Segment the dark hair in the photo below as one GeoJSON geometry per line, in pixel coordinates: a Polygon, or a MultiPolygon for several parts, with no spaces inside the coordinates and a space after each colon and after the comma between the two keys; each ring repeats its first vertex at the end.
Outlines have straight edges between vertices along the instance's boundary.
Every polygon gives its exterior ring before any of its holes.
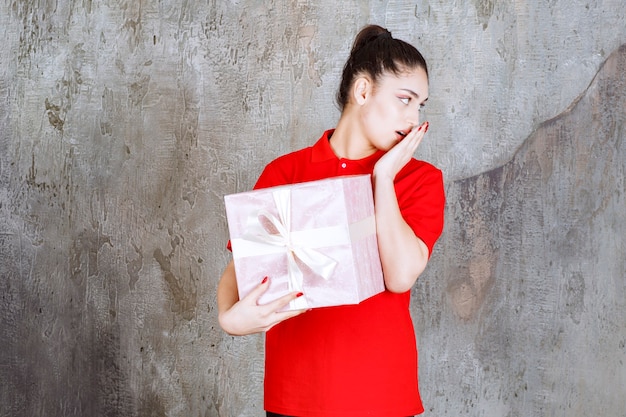
{"type": "Polygon", "coordinates": [[[420,52],[413,46],[402,40],[393,38],[389,30],[377,25],[368,25],[359,32],[353,44],[350,55],[343,68],[341,83],[336,98],[339,109],[343,110],[348,101],[349,91],[354,81],[358,76],[365,75],[369,76],[374,84],[380,75],[388,71],[396,75],[408,70],[423,68],[428,76],[427,64],[420,52]]]}

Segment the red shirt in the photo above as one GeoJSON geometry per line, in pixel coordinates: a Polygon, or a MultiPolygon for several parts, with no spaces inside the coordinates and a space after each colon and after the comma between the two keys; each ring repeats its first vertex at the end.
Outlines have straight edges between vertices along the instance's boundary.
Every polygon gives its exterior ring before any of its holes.
{"type": "MultiPolygon", "coordinates": [[[[359,416],[391,417],[415,415],[423,412],[418,386],[416,339],[409,311],[410,291],[400,294],[386,291],[355,305],[315,309],[280,323],[266,333],[265,392],[265,409],[280,414],[308,417],[359,416]]],[[[441,171],[428,163],[412,159],[398,174],[395,180],[395,189],[402,216],[431,251],[443,228],[444,191],[441,171]]],[[[333,130],[324,133],[315,145],[277,158],[266,167],[256,184],[255,189],[344,175],[371,174],[375,164],[384,153],[380,151],[361,160],[339,159],[330,148],[329,140],[333,130]]]]}

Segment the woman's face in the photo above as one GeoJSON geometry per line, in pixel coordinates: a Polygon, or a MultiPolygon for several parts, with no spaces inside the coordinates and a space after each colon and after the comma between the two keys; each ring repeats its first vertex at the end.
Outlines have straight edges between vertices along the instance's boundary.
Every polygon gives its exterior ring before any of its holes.
{"type": "Polygon", "coordinates": [[[421,67],[398,75],[390,73],[385,73],[380,77],[363,104],[361,115],[361,120],[363,124],[363,131],[370,144],[378,149],[387,151],[404,138],[411,130],[420,124],[420,110],[428,98],[429,91],[427,74],[421,67]]]}

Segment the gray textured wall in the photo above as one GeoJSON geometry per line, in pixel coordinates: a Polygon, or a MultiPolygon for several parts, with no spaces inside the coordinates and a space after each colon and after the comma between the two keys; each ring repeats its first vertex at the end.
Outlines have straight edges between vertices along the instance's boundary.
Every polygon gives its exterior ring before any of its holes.
{"type": "Polygon", "coordinates": [[[266,162],[283,153],[312,143],[338,116],[332,97],[354,33],[367,21],[382,24],[419,47],[430,63],[432,95],[425,113],[432,126],[418,156],[444,168],[448,198],[446,229],[429,267],[413,291],[413,310],[420,350],[420,375],[427,416],[624,416],[626,408],[626,201],[625,174],[626,58],[626,5],[623,0],[526,2],[522,1],[333,1],[117,1],[5,0],[0,5],[0,384],[0,416],[260,416],[262,411],[263,337],[231,338],[218,330],[214,288],[228,258],[222,195],[249,189],[266,162]]]}

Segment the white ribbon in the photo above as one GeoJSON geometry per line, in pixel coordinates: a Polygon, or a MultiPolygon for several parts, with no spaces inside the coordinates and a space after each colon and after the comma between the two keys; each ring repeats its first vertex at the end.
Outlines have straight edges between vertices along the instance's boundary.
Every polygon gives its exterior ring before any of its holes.
{"type": "MultiPolygon", "coordinates": [[[[286,253],[288,264],[288,282],[290,291],[303,291],[303,285],[304,275],[296,260],[301,261],[316,274],[328,281],[337,264],[335,260],[314,249],[316,248],[348,244],[352,239],[361,238],[375,232],[375,225],[373,216],[351,225],[343,225],[296,231],[291,230],[291,190],[286,187],[280,187],[272,192],[274,201],[277,208],[278,218],[265,210],[258,210],[249,215],[244,234],[239,238],[232,239],[233,255],[237,258],[282,253],[286,253]],[[266,218],[278,233],[270,233],[262,223],[262,218],[266,218]]],[[[308,307],[306,297],[298,297],[290,303],[290,309],[304,309],[308,307]]]]}

